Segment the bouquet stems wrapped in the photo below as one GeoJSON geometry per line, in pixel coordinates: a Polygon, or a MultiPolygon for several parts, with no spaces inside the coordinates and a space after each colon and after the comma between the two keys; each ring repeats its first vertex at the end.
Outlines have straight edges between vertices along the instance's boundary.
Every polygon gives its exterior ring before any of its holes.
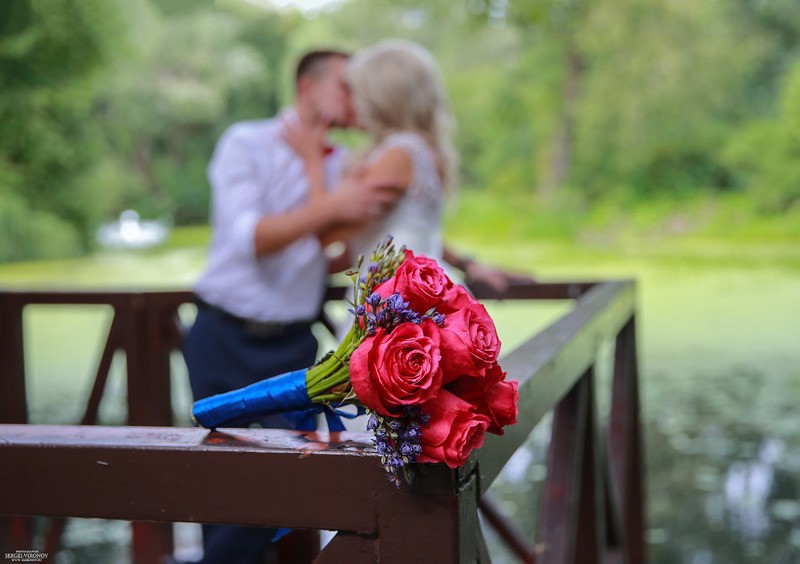
{"type": "Polygon", "coordinates": [[[516,422],[518,393],[516,381],[507,381],[497,362],[500,344],[495,327],[485,308],[461,286],[453,283],[434,260],[402,249],[396,252],[389,237],[374,251],[365,273],[350,272],[354,281],[353,326],[337,349],[327,354],[315,366],[264,380],[248,387],[198,401],[193,408],[193,419],[204,427],[212,428],[259,416],[297,410],[326,413],[330,431],[344,430],[336,407],[353,403],[370,413],[367,428],[373,432],[375,445],[389,479],[399,487],[401,470],[407,482],[413,478],[413,462],[443,462],[453,468],[463,465],[472,450],[482,445],[487,431],[502,435],[503,427],[516,422]]]}
{"type": "MultiPolygon", "coordinates": [[[[211,429],[273,414],[307,410],[310,416],[317,412],[325,412],[331,432],[345,430],[338,418],[347,414],[335,412],[335,408],[354,398],[349,376],[349,360],[365,336],[365,329],[355,322],[335,352],[331,351],[312,367],[279,375],[240,389],[196,401],[192,411],[192,419],[199,425],[211,429]]],[[[371,289],[391,278],[405,257],[404,249],[395,252],[391,237],[387,237],[374,251],[368,272],[363,276],[356,272],[348,272],[354,281],[354,303],[366,300],[371,289]]],[[[299,428],[312,428],[307,421],[301,424],[299,428]]],[[[360,257],[359,269],[363,261],[360,257]]]]}

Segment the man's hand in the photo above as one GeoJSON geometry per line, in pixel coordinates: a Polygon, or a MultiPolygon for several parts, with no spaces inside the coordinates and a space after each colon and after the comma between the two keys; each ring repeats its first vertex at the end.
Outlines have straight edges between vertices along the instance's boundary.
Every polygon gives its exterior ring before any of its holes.
{"type": "Polygon", "coordinates": [[[341,222],[365,226],[378,220],[391,210],[396,203],[405,193],[405,189],[390,184],[376,183],[367,183],[355,177],[348,177],[342,181],[335,192],[330,196],[336,208],[341,222]]]}
{"type": "Polygon", "coordinates": [[[497,292],[502,293],[506,291],[512,282],[519,282],[536,283],[536,280],[529,274],[506,271],[495,267],[474,261],[469,261],[464,272],[467,283],[476,282],[485,284],[497,292]]]}
{"type": "Polygon", "coordinates": [[[508,271],[478,262],[472,258],[461,256],[445,244],[443,259],[450,264],[462,271],[468,285],[474,283],[484,284],[496,292],[503,293],[508,290],[511,283],[536,283],[536,281],[530,274],[508,271]]]}

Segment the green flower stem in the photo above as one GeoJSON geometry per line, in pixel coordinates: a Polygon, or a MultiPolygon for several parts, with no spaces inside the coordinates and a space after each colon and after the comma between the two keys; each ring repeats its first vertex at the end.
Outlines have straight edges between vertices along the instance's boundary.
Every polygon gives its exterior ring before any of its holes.
{"type": "Polygon", "coordinates": [[[343,397],[344,397],[353,389],[349,388],[344,393],[340,394],[332,394],[317,396],[315,399],[315,403],[322,404],[327,404],[338,403],[342,401],[343,397]]]}
{"type": "MultiPolygon", "coordinates": [[[[353,353],[366,337],[366,330],[355,322],[335,353],[328,354],[317,364],[308,370],[306,376],[306,388],[308,396],[313,403],[322,404],[337,403],[354,396],[350,382],[349,363],[353,353]]],[[[378,266],[366,273],[364,282],[360,281],[359,272],[363,263],[363,256],[359,257],[356,271],[347,273],[352,277],[354,286],[353,307],[364,304],[366,299],[379,283],[392,277],[405,258],[405,248],[395,251],[391,237],[388,237],[378,246],[372,255],[371,262],[378,266]]]]}
{"type": "Polygon", "coordinates": [[[330,389],[349,382],[349,370],[348,365],[351,355],[358,345],[355,335],[355,328],[351,328],[335,353],[330,355],[319,363],[308,370],[306,377],[306,384],[309,397],[314,403],[326,403],[343,399],[347,394],[348,390],[338,393],[331,393],[330,389]]]}

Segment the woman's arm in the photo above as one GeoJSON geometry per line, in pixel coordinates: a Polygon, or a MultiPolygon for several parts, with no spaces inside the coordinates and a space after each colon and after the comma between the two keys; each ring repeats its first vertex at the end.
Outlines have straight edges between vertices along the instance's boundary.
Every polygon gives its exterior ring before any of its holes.
{"type": "Polygon", "coordinates": [[[310,200],[303,205],[284,213],[260,217],[255,226],[255,255],[262,256],[280,250],[299,238],[314,233],[322,240],[323,234],[341,225],[354,225],[364,221],[376,206],[382,206],[396,198],[395,191],[378,186],[366,189],[353,185],[347,185],[334,192],[322,194],[319,198],[310,200]]]}
{"type": "MultiPolygon", "coordinates": [[[[363,215],[355,221],[344,221],[331,224],[319,231],[318,235],[323,247],[338,241],[346,242],[360,230],[383,217],[405,193],[411,181],[413,172],[411,158],[404,149],[394,147],[385,151],[373,162],[357,166],[353,172],[343,177],[331,193],[343,191],[369,193],[371,203],[363,215]]],[[[326,201],[329,194],[326,185],[324,163],[324,130],[306,125],[300,122],[287,122],[284,125],[282,137],[303,160],[309,182],[309,204],[326,201]]]]}
{"type": "Polygon", "coordinates": [[[376,200],[370,207],[364,222],[359,224],[343,224],[335,225],[321,233],[320,237],[322,244],[326,246],[332,243],[340,241],[345,243],[368,225],[378,221],[391,211],[398,200],[405,194],[412,179],[413,171],[411,159],[407,152],[400,148],[395,147],[387,150],[371,164],[361,166],[351,175],[345,178],[335,190],[340,190],[345,183],[353,183],[365,192],[378,191],[386,196],[380,201],[376,200]]]}

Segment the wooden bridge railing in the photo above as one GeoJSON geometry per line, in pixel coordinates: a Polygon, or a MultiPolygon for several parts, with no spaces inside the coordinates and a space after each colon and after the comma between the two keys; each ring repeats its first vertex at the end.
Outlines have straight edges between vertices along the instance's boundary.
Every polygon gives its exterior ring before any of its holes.
{"type": "Polygon", "coordinates": [[[478,508],[524,562],[644,562],[643,493],[635,331],[635,285],[629,281],[594,283],[521,285],[500,296],[483,287],[473,289],[481,299],[576,299],[574,309],[502,358],[502,366],[520,385],[520,420],[501,437],[490,436],[463,468],[453,471],[442,465],[428,465],[412,485],[397,490],[385,480],[368,434],[231,429],[220,432],[170,427],[168,354],[180,341],[177,307],[192,297],[186,292],[122,293],[72,293],[0,292],[0,470],[0,516],[0,551],[35,548],[22,516],[97,517],[134,521],[133,554],[136,563],[158,562],[172,550],[169,522],[207,522],[339,531],[313,562],[490,562],[478,523],[478,508]],[[82,426],[43,426],[26,424],[21,309],[32,303],[110,303],[116,311],[82,426]],[[486,491],[543,416],[555,412],[535,541],[523,537],[494,506],[486,491]],[[130,427],[92,427],[113,350],[120,348],[127,352],[130,427]],[[599,417],[595,396],[595,368],[600,347],[611,338],[616,341],[609,417],[599,417]]]}

